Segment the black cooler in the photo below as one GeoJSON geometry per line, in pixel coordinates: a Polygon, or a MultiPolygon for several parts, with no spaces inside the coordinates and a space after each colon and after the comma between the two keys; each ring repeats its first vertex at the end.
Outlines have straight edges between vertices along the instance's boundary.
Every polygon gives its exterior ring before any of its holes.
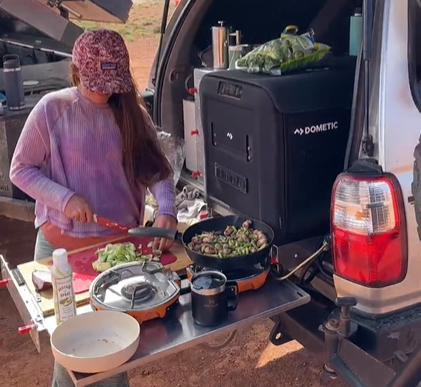
{"type": "Polygon", "coordinates": [[[212,208],[212,203],[221,204],[233,212],[264,221],[274,228],[278,245],[322,234],[329,229],[329,210],[331,189],[337,174],[342,171],[349,130],[355,68],[355,61],[350,61],[335,68],[323,69],[276,77],[248,73],[241,71],[226,71],[210,73],[203,78],[200,91],[202,117],[205,142],[206,178],[207,200],[212,208]]]}

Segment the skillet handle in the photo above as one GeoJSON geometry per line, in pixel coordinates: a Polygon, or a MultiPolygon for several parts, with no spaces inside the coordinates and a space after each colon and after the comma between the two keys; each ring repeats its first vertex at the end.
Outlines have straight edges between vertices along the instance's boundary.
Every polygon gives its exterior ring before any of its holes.
{"type": "Polygon", "coordinates": [[[141,227],[129,229],[128,234],[137,237],[148,237],[161,238],[173,240],[177,240],[181,237],[180,233],[176,230],[167,229],[163,228],[155,227],[141,227]]]}

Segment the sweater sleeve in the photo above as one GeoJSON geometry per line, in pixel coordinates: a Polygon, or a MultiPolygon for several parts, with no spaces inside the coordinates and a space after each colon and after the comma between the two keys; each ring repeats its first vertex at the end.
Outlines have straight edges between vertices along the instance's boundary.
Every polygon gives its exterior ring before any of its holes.
{"type": "Polygon", "coordinates": [[[71,190],[58,184],[47,177],[41,170],[50,156],[50,142],[45,101],[41,100],[33,109],[29,115],[19,139],[11,163],[10,176],[11,182],[35,200],[43,203],[49,207],[63,212],[69,200],[74,194],[71,190]]]}
{"type": "MultiPolygon", "coordinates": [[[[177,211],[175,207],[176,192],[175,189],[173,176],[172,175],[164,181],[159,182],[148,188],[152,194],[155,198],[158,205],[158,215],[169,215],[174,216],[177,220],[177,211]]],[[[142,108],[147,124],[156,131],[157,129],[146,109],[142,108]]]]}
{"type": "Polygon", "coordinates": [[[155,198],[158,205],[158,215],[169,215],[174,216],[177,220],[177,212],[175,206],[175,189],[172,177],[162,182],[159,182],[150,187],[149,188],[151,192],[155,198]]]}

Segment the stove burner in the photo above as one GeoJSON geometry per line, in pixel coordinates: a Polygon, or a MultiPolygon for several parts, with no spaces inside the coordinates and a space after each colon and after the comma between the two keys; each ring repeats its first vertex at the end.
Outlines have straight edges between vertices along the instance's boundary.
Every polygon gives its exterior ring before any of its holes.
{"type": "Polygon", "coordinates": [[[135,275],[134,274],[130,269],[125,269],[117,271],[118,270],[110,269],[108,273],[108,274],[104,275],[104,279],[103,282],[106,287],[111,286],[118,283],[124,278],[123,274],[126,274],[126,278],[129,278],[135,275]]]}
{"type": "Polygon", "coordinates": [[[131,301],[131,307],[133,310],[135,302],[144,301],[148,299],[155,293],[156,289],[152,284],[144,282],[133,282],[127,284],[122,287],[121,292],[122,296],[126,298],[131,301]]]}
{"type": "Polygon", "coordinates": [[[240,268],[236,270],[232,271],[223,271],[210,268],[203,267],[197,266],[199,265],[193,264],[190,268],[190,272],[195,273],[199,273],[205,271],[217,271],[221,272],[226,276],[229,281],[243,281],[247,282],[257,277],[261,274],[267,272],[269,268],[270,262],[269,258],[265,258],[262,262],[257,264],[250,268],[240,268]]]}
{"type": "MultiPolygon", "coordinates": [[[[213,271],[222,272],[227,278],[227,280],[237,282],[240,292],[245,292],[251,290],[256,290],[263,286],[266,281],[271,266],[270,259],[266,258],[260,263],[248,268],[240,268],[236,270],[224,271],[204,267],[194,264],[187,268],[187,277],[191,282],[193,274],[202,273],[208,271],[213,271]]],[[[197,279],[203,278],[202,276],[197,279]]]]}

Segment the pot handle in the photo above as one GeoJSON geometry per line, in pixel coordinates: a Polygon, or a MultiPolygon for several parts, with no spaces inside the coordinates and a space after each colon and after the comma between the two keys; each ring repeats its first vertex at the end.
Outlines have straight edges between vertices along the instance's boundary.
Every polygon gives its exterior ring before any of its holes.
{"type": "Polygon", "coordinates": [[[226,286],[226,290],[228,293],[228,310],[231,311],[235,311],[238,305],[239,299],[239,287],[237,282],[235,281],[227,281],[226,286]]]}
{"type": "Polygon", "coordinates": [[[181,234],[176,230],[169,229],[156,227],[141,227],[129,229],[128,234],[137,237],[146,237],[163,238],[173,240],[181,239],[181,234]]]}

